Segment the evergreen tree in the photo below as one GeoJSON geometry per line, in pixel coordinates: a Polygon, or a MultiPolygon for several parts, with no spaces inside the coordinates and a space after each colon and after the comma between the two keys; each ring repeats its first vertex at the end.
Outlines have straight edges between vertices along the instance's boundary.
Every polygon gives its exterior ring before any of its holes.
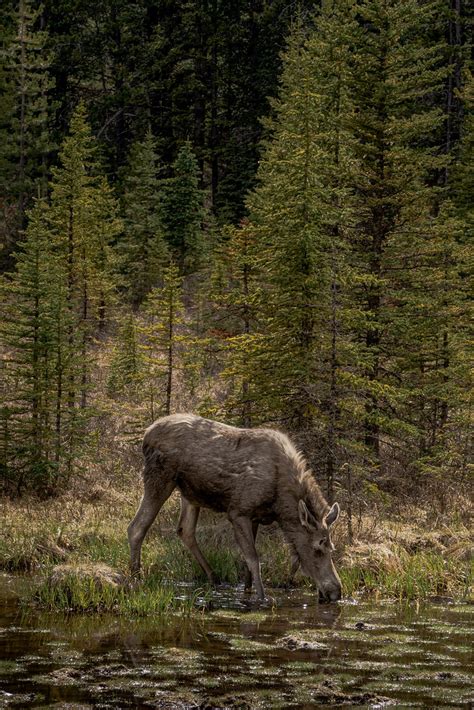
{"type": "Polygon", "coordinates": [[[22,251],[18,257],[17,270],[4,285],[7,310],[3,338],[8,354],[9,379],[14,388],[6,393],[5,413],[9,442],[7,448],[12,458],[9,464],[19,489],[28,485],[41,492],[52,492],[57,484],[71,473],[74,458],[85,437],[85,423],[92,413],[87,404],[92,362],[90,343],[93,332],[103,318],[109,291],[108,245],[119,227],[114,211],[114,202],[104,181],[94,176],[93,145],[83,108],[79,107],[71,122],[71,134],[65,141],[60,155],[61,166],[54,171],[50,204],[39,201],[31,214],[22,251]]]}
{"type": "Polygon", "coordinates": [[[264,284],[257,321],[260,333],[253,340],[254,387],[258,410],[265,419],[278,420],[296,431],[313,463],[326,472],[328,497],[333,498],[335,479],[341,466],[348,458],[360,460],[359,429],[361,402],[361,369],[364,359],[355,331],[360,323],[360,311],[354,302],[354,287],[363,277],[358,262],[352,260],[352,245],[360,205],[353,188],[356,167],[355,142],[350,129],[355,110],[351,95],[351,69],[348,63],[357,35],[356,10],[352,2],[325,3],[316,21],[316,29],[308,35],[301,23],[295,27],[285,59],[280,96],[274,105],[275,119],[270,126],[272,137],[260,165],[260,185],[248,201],[259,241],[261,278],[264,284]]]}
{"type": "Polygon", "coordinates": [[[147,375],[144,385],[146,387],[151,419],[155,419],[159,415],[168,414],[172,411],[174,394],[177,377],[177,353],[183,340],[183,328],[185,321],[182,288],[182,278],[176,265],[172,263],[164,270],[163,285],[159,288],[155,287],[146,298],[143,309],[147,317],[147,323],[142,329],[144,340],[143,350],[144,354],[144,362],[147,375]]]}
{"type": "Polygon", "coordinates": [[[54,171],[50,205],[40,200],[30,216],[22,252],[18,255],[17,270],[4,284],[6,314],[2,340],[7,350],[7,379],[11,386],[6,392],[3,419],[8,442],[4,446],[6,465],[19,490],[28,486],[43,493],[50,492],[71,473],[75,456],[83,444],[86,435],[85,422],[93,414],[87,402],[92,362],[90,343],[93,332],[103,316],[109,289],[108,244],[119,227],[110,190],[103,180],[94,176],[97,171],[92,158],[93,146],[83,107],[79,107],[72,119],[70,136],[64,142],[60,156],[61,166],[54,171]]]}
{"type": "Polygon", "coordinates": [[[260,379],[261,415],[284,419],[290,428],[305,428],[304,419],[314,411],[315,396],[308,385],[316,380],[314,352],[316,330],[327,318],[327,267],[323,253],[327,245],[316,208],[317,180],[313,167],[318,163],[318,147],[314,139],[320,129],[318,112],[311,99],[317,89],[311,59],[304,46],[304,29],[298,26],[293,33],[286,56],[279,99],[274,106],[276,117],[272,125],[272,140],[260,164],[258,188],[250,200],[251,213],[265,257],[264,277],[269,282],[263,309],[266,358],[260,364],[268,373],[260,379]],[[317,301],[318,312],[314,307],[317,301]]]}
{"type": "Polygon", "coordinates": [[[203,193],[199,186],[199,178],[200,174],[198,164],[190,143],[186,142],[180,149],[173,165],[173,176],[167,180],[164,207],[166,236],[171,247],[175,253],[181,272],[191,272],[196,270],[204,261],[206,257],[206,244],[203,232],[204,211],[203,206],[203,193]]]}
{"type": "Polygon", "coordinates": [[[7,259],[25,221],[25,213],[33,196],[46,195],[48,176],[48,158],[52,148],[50,135],[51,105],[51,91],[55,83],[50,75],[51,58],[47,49],[48,33],[41,28],[42,8],[35,9],[28,0],[19,0],[12,22],[12,34],[5,38],[1,58],[4,89],[0,125],[0,187],[4,232],[2,236],[3,260],[7,259]]]}
{"type": "Polygon", "coordinates": [[[2,283],[4,309],[1,334],[7,355],[5,361],[5,381],[7,385],[2,404],[4,465],[9,488],[19,493],[24,489],[31,489],[42,493],[51,492],[57,484],[62,471],[60,464],[64,456],[70,453],[71,430],[63,420],[64,404],[62,390],[64,371],[71,354],[65,336],[67,309],[64,290],[61,285],[64,275],[53,247],[47,221],[48,206],[40,201],[32,211],[22,250],[18,255],[16,272],[2,283]]]}
{"type": "Polygon", "coordinates": [[[94,156],[95,147],[86,118],[84,105],[80,104],[71,120],[70,134],[64,141],[60,154],[60,167],[53,169],[53,180],[51,184],[51,225],[58,251],[61,256],[66,274],[67,301],[70,312],[69,342],[71,351],[80,364],[81,372],[78,382],[72,374],[68,384],[69,392],[69,406],[73,411],[78,395],[82,407],[86,407],[91,367],[90,359],[87,355],[92,332],[99,323],[103,324],[106,298],[111,289],[111,270],[107,256],[110,242],[120,229],[116,214],[116,206],[107,184],[97,176],[98,168],[94,156]]]}
{"type": "Polygon", "coordinates": [[[426,3],[421,7],[415,0],[398,0],[387,3],[383,0],[364,0],[358,6],[359,36],[353,57],[352,98],[358,109],[351,126],[357,145],[358,173],[355,177],[355,185],[364,211],[359,227],[356,245],[360,261],[367,271],[367,277],[361,294],[367,320],[365,335],[367,368],[365,440],[377,464],[380,460],[381,435],[384,431],[386,443],[403,430],[403,415],[399,406],[403,391],[397,374],[392,375],[392,358],[401,345],[399,329],[403,327],[415,338],[417,331],[416,319],[406,322],[398,305],[406,300],[407,285],[401,285],[398,277],[416,268],[429,240],[431,215],[436,191],[430,185],[430,178],[442,164],[434,149],[436,135],[443,121],[442,112],[429,101],[442,84],[445,70],[440,64],[440,47],[427,43],[428,29],[437,18],[439,2],[426,3]]]}
{"type": "Polygon", "coordinates": [[[342,443],[347,431],[349,414],[356,412],[358,406],[354,392],[354,370],[358,362],[356,345],[350,338],[351,310],[348,306],[349,284],[357,279],[357,268],[349,269],[348,252],[357,206],[349,188],[354,167],[354,151],[348,126],[353,112],[348,87],[350,75],[346,62],[356,25],[350,5],[326,3],[314,34],[307,38],[301,26],[296,26],[286,55],[280,95],[274,106],[276,117],[272,127],[272,138],[260,166],[260,185],[250,199],[251,212],[260,243],[262,277],[266,286],[262,290],[259,319],[260,338],[252,359],[260,369],[256,379],[258,410],[265,419],[277,419],[298,432],[305,441],[305,448],[318,466],[326,469],[330,497],[336,468],[343,459],[342,443]]]}
{"type": "Polygon", "coordinates": [[[407,420],[417,428],[417,468],[428,475],[427,481],[439,498],[442,508],[448,491],[456,486],[466,471],[469,456],[470,394],[472,387],[469,350],[472,313],[471,283],[469,277],[469,265],[472,260],[472,239],[474,232],[472,201],[473,136],[474,132],[472,78],[467,74],[462,98],[465,117],[460,146],[450,164],[447,197],[439,207],[419,269],[414,271],[408,290],[411,297],[407,307],[416,315],[420,337],[413,341],[406,340],[395,367],[408,378],[417,398],[411,398],[407,420]]]}
{"type": "Polygon", "coordinates": [[[162,214],[162,203],[161,184],[157,174],[157,158],[152,134],[149,130],[144,140],[135,144],[131,149],[128,166],[123,181],[122,207],[124,226],[124,233],[119,245],[119,251],[121,258],[121,269],[123,273],[128,298],[134,305],[138,305],[152,288],[157,286],[168,258],[168,249],[165,241],[162,214]]]}

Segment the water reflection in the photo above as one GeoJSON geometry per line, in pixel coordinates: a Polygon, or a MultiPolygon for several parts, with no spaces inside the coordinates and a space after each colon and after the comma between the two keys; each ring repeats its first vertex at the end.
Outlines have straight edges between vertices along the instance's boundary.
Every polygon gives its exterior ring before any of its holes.
{"type": "Polygon", "coordinates": [[[326,605],[315,604],[313,593],[273,591],[274,601],[257,605],[239,589],[223,588],[213,592],[181,587],[178,594],[193,595],[198,608],[207,608],[191,618],[175,616],[164,619],[127,619],[106,615],[69,616],[31,611],[25,614],[18,605],[17,591],[30,580],[3,576],[0,580],[0,707],[38,707],[50,705],[151,708],[170,703],[172,707],[279,707],[312,708],[322,704],[379,707],[386,702],[396,702],[398,707],[469,707],[473,608],[466,605],[408,605],[346,602],[326,605]]]}

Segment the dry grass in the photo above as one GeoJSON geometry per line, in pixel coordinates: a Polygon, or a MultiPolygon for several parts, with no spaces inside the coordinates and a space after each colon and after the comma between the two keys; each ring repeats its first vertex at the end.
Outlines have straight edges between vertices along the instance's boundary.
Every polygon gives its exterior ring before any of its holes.
{"type": "MultiPolygon", "coordinates": [[[[141,493],[137,462],[125,462],[119,458],[115,463],[114,476],[101,476],[93,469],[77,478],[69,491],[56,499],[47,500],[2,501],[2,536],[0,540],[0,568],[12,571],[44,570],[46,577],[54,565],[71,565],[80,570],[92,564],[107,565],[125,577],[128,573],[128,551],[126,529],[137,508],[141,493]]],[[[434,530],[427,525],[424,511],[407,510],[406,520],[391,520],[369,515],[359,516],[354,527],[354,542],[349,546],[346,521],[343,515],[334,533],[337,550],[336,564],[341,573],[346,595],[350,596],[363,591],[376,593],[383,596],[417,598],[445,594],[461,597],[469,596],[473,577],[472,566],[474,543],[469,528],[461,524],[444,525],[434,530]]],[[[167,586],[179,581],[205,582],[202,574],[176,536],[175,529],[179,513],[179,495],[174,494],[163,508],[148,535],[143,548],[144,574],[167,586]]],[[[198,529],[199,541],[211,564],[222,580],[234,584],[242,578],[243,566],[236,548],[231,527],[224,517],[203,510],[198,529]]],[[[267,586],[284,586],[289,576],[290,557],[280,531],[275,525],[260,530],[258,540],[263,577],[267,586]]],[[[297,583],[306,584],[305,578],[299,574],[297,583]]]]}

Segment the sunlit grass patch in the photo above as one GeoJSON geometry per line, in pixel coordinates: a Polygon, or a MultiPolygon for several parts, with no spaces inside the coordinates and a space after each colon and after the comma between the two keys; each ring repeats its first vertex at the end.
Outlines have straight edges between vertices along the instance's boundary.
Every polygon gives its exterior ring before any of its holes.
{"type": "Polygon", "coordinates": [[[37,589],[34,595],[35,602],[48,610],[67,612],[109,612],[131,616],[160,615],[171,612],[190,614],[195,609],[193,596],[183,599],[177,598],[173,587],[164,585],[151,576],[143,583],[131,584],[117,572],[104,565],[65,565],[54,568],[48,577],[37,589]]]}
{"type": "Polygon", "coordinates": [[[352,564],[341,566],[340,573],[345,596],[351,596],[358,592],[376,593],[380,596],[401,599],[420,599],[440,595],[448,595],[466,597],[471,593],[473,578],[473,562],[461,562],[437,552],[419,552],[411,554],[400,548],[388,556],[373,555],[370,559],[354,560],[352,564]]]}
{"type": "Polygon", "coordinates": [[[127,520],[131,518],[132,513],[129,507],[116,508],[75,500],[68,495],[62,498],[45,501],[30,500],[23,502],[2,501],[2,534],[0,538],[0,568],[9,571],[28,571],[75,558],[102,561],[118,566],[121,559],[125,561],[127,552],[126,537],[127,520]]]}
{"type": "Polygon", "coordinates": [[[117,532],[113,533],[96,533],[84,533],[79,540],[76,556],[81,557],[85,557],[93,562],[102,562],[113,567],[125,569],[128,566],[129,554],[128,542],[125,533],[117,537],[117,532]]]}
{"type": "Polygon", "coordinates": [[[122,590],[122,581],[117,573],[104,565],[74,565],[68,564],[53,568],[45,581],[40,585],[35,593],[35,598],[41,606],[62,611],[109,611],[114,610],[122,590]]]}

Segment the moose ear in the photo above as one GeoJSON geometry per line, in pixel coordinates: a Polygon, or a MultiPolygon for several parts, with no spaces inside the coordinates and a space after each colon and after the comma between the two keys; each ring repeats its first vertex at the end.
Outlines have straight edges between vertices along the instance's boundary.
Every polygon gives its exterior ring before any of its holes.
{"type": "Polygon", "coordinates": [[[314,529],[318,527],[318,523],[305,504],[304,500],[299,500],[298,507],[299,514],[301,525],[306,528],[310,529],[314,529]]]}
{"type": "Polygon", "coordinates": [[[340,509],[339,505],[336,501],[329,511],[325,518],[326,525],[329,527],[335,523],[338,518],[340,513],[340,509]]]}

